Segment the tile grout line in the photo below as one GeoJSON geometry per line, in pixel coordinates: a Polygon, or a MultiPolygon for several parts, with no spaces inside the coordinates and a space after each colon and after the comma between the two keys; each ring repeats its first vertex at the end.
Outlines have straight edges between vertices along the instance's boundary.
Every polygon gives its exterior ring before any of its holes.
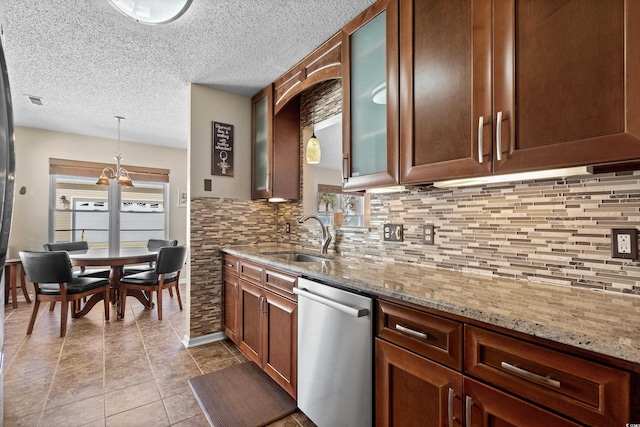
{"type": "MultiPolygon", "coordinates": [[[[139,324],[132,307],[130,306],[131,315],[134,316],[135,324],[143,346],[149,367],[152,373],[154,382],[155,382],[160,397],[160,401],[162,404],[169,425],[171,425],[171,421],[164,400],[156,375],[152,366],[149,354],[146,343],[139,324]]],[[[152,294],[150,292],[150,297],[152,294]]]]}
{"type": "MultiPolygon", "coordinates": [[[[103,326],[102,331],[103,355],[103,418],[106,426],[106,330],[107,326],[105,318],[105,313],[103,312],[102,321],[103,326]]],[[[111,304],[108,305],[110,321],[111,321],[111,304]]],[[[104,303],[103,305],[103,311],[104,311],[104,303]]],[[[116,315],[117,318],[117,312],[116,315]]]]}

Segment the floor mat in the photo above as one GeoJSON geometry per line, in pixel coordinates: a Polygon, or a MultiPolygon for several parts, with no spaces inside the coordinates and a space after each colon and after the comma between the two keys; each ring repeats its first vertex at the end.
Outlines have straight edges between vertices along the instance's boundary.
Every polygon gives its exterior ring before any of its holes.
{"type": "Polygon", "coordinates": [[[263,426],[278,420],[296,411],[296,402],[255,364],[251,362],[247,362],[236,365],[198,377],[190,378],[188,382],[203,412],[212,426],[217,427],[256,427],[263,426]]]}

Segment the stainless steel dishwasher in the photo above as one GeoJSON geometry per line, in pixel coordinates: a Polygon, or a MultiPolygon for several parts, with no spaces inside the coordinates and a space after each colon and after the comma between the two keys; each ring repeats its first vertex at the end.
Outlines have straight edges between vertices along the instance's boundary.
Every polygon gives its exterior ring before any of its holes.
{"type": "Polygon", "coordinates": [[[306,279],[300,278],[294,291],[298,296],[298,374],[297,397],[299,409],[304,413],[319,427],[333,427],[337,426],[352,427],[359,426],[368,427],[372,426],[373,372],[372,364],[373,320],[373,301],[371,297],[350,292],[306,279]]]}

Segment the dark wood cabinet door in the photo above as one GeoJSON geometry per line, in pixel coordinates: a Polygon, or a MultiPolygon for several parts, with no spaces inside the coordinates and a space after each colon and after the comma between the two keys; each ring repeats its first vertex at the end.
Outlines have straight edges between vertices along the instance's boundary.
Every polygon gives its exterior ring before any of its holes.
{"type": "Polygon", "coordinates": [[[506,427],[510,426],[525,427],[538,427],[542,426],[555,427],[576,427],[580,425],[514,397],[464,376],[465,408],[465,417],[471,417],[465,420],[465,426],[482,427],[506,427]]]}
{"type": "Polygon", "coordinates": [[[240,280],[240,297],[239,301],[242,315],[240,328],[241,334],[239,346],[243,353],[258,365],[262,366],[261,354],[262,332],[261,323],[264,301],[264,294],[261,288],[244,280],[240,280]]]}
{"type": "Polygon", "coordinates": [[[492,112],[491,47],[491,0],[472,1],[428,0],[400,0],[400,116],[402,125],[400,129],[400,183],[418,183],[451,178],[479,176],[491,173],[492,112]]]}
{"type": "Polygon", "coordinates": [[[343,104],[343,188],[347,190],[356,190],[393,185],[399,182],[398,166],[399,112],[398,41],[398,0],[382,0],[375,3],[343,28],[342,52],[343,104]]]}
{"type": "Polygon", "coordinates": [[[387,426],[408,427],[419,426],[423,427],[453,425],[458,427],[462,425],[462,402],[463,376],[459,373],[385,341],[375,338],[376,356],[376,426],[381,427],[387,426]],[[448,423],[452,419],[453,424],[448,423]]]}
{"type": "Polygon", "coordinates": [[[263,313],[264,336],[263,357],[263,369],[268,374],[284,389],[294,398],[296,397],[297,383],[297,304],[270,291],[265,291],[265,309],[263,313]]]}
{"type": "Polygon", "coordinates": [[[640,158],[640,26],[640,3],[636,1],[612,0],[600,1],[540,0],[494,0],[494,119],[502,115],[494,140],[502,139],[494,157],[494,172],[500,173],[603,163],[640,158]]]}
{"type": "Polygon", "coordinates": [[[240,289],[239,278],[236,276],[227,272],[224,272],[223,277],[223,323],[224,331],[228,338],[237,345],[239,344],[238,336],[239,326],[239,303],[240,289]]]}

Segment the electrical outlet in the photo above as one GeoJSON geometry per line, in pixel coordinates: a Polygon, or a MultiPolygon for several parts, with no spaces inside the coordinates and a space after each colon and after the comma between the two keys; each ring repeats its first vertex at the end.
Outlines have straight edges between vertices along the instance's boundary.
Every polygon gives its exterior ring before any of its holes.
{"type": "Polygon", "coordinates": [[[286,222],[285,227],[285,231],[288,235],[291,231],[291,226],[290,222],[286,222]]]}
{"type": "Polygon", "coordinates": [[[424,226],[423,231],[423,243],[429,245],[433,245],[435,236],[434,233],[434,227],[432,224],[428,224],[424,226]]]}
{"type": "Polygon", "coordinates": [[[613,258],[633,259],[637,259],[638,255],[638,246],[637,229],[612,229],[611,236],[611,252],[613,258]]]}
{"type": "Polygon", "coordinates": [[[403,242],[403,226],[400,224],[384,224],[383,233],[383,241],[388,241],[403,242]]]}

